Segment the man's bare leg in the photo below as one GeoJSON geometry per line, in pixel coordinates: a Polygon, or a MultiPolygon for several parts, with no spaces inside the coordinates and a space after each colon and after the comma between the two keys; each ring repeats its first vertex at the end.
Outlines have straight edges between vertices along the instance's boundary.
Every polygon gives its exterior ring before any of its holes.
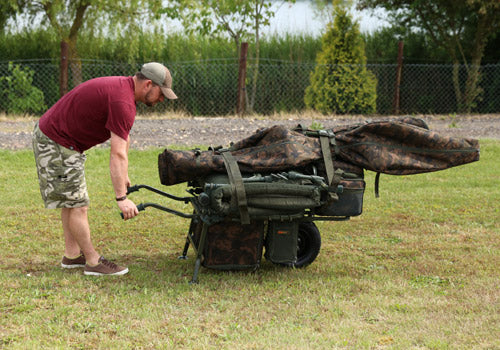
{"type": "Polygon", "coordinates": [[[79,246],[77,241],[75,240],[70,232],[69,223],[69,215],[70,213],[69,208],[63,208],[61,212],[61,216],[63,228],[65,243],[65,250],[64,255],[67,257],[73,258],[79,255],[81,250],[80,246],[79,246]]]}
{"type": "Polygon", "coordinates": [[[65,254],[67,257],[71,257],[79,255],[81,250],[83,251],[87,264],[92,265],[98,265],[99,254],[95,250],[91,241],[90,232],[87,213],[88,207],[80,207],[78,208],[62,208],[61,216],[63,227],[65,242],[65,254]]]}

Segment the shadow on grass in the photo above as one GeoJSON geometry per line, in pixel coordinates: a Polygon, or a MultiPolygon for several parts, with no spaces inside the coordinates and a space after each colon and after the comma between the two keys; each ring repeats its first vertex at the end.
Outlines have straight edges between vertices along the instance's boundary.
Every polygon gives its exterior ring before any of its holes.
{"type": "MultiPolygon", "coordinates": [[[[186,283],[192,280],[195,263],[195,257],[193,253],[188,255],[188,259],[178,259],[179,254],[155,254],[151,255],[146,254],[132,254],[122,256],[122,261],[127,263],[130,271],[128,276],[137,282],[150,287],[160,284],[169,283],[186,283]]],[[[216,283],[222,279],[233,279],[237,281],[242,281],[247,280],[253,282],[260,280],[264,274],[271,278],[276,277],[281,278],[288,272],[293,274],[299,271],[303,273],[308,273],[307,268],[296,270],[289,268],[275,265],[267,261],[263,258],[259,267],[253,269],[233,270],[231,271],[208,268],[201,266],[199,273],[199,282],[203,283],[204,280],[210,283],[216,283]]]]}

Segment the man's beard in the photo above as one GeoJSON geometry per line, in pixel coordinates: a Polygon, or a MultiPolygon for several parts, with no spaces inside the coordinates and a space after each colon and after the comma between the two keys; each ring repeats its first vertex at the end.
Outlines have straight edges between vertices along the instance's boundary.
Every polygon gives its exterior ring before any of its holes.
{"type": "Polygon", "coordinates": [[[146,94],[145,99],[145,104],[150,107],[153,107],[154,105],[154,103],[149,100],[150,95],[151,97],[152,91],[150,91],[146,94]]]}

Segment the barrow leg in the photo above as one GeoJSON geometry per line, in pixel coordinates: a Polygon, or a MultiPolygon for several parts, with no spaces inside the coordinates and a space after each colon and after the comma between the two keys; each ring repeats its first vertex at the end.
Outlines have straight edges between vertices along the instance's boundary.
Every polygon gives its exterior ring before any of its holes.
{"type": "Polygon", "coordinates": [[[194,246],[197,253],[196,255],[196,259],[194,269],[193,277],[190,283],[191,284],[197,284],[198,282],[198,276],[201,264],[202,254],[208,230],[208,225],[205,223],[203,223],[198,247],[194,246]]]}
{"type": "Polygon", "coordinates": [[[186,242],[183,251],[182,255],[178,257],[178,259],[187,260],[187,254],[190,243],[190,240],[188,236],[186,239],[186,242]]]}
{"type": "Polygon", "coordinates": [[[194,231],[196,226],[197,220],[194,218],[193,218],[190,223],[189,230],[188,228],[188,233],[186,238],[186,242],[184,247],[182,255],[178,257],[178,259],[187,260],[187,254],[189,246],[191,242],[191,240],[194,235],[194,231]]]}
{"type": "Polygon", "coordinates": [[[188,283],[193,284],[198,284],[198,277],[199,271],[201,264],[201,259],[199,256],[196,260],[194,270],[193,277],[191,281],[188,283]]]}

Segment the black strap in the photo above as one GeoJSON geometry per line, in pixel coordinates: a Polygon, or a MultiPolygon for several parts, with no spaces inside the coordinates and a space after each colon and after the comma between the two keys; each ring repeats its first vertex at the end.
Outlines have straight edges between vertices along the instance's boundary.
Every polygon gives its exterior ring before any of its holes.
{"type": "Polygon", "coordinates": [[[232,193],[236,195],[237,203],[239,209],[241,222],[243,224],[250,224],[250,220],[245,190],[242,177],[240,172],[239,167],[236,161],[230,152],[221,152],[224,162],[229,178],[230,183],[232,187],[232,193]]]}

